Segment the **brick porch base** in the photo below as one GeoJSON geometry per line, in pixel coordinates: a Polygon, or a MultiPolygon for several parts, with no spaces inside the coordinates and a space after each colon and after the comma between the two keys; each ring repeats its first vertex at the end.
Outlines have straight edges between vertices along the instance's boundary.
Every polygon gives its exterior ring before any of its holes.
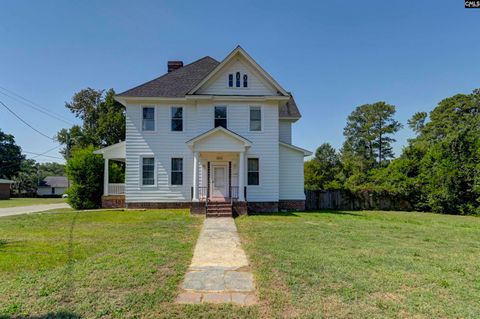
{"type": "Polygon", "coordinates": [[[102,196],[102,208],[125,208],[125,196],[123,195],[109,195],[105,196],[102,196]]]}

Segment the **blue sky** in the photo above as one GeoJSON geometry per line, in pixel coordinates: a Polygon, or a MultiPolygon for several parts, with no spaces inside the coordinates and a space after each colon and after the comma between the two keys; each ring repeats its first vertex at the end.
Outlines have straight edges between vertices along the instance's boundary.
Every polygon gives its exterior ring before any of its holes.
{"type": "MultiPolygon", "coordinates": [[[[397,119],[403,123],[416,111],[431,111],[442,98],[458,93],[466,93],[480,86],[480,42],[477,37],[480,26],[480,9],[465,9],[462,0],[343,1],[45,1],[3,1],[0,13],[0,86],[15,92],[73,122],[78,122],[63,105],[75,92],[86,87],[113,89],[120,92],[165,73],[167,60],[179,59],[188,63],[207,55],[221,61],[238,43],[285,88],[293,93],[304,117],[294,127],[294,144],[313,150],[324,141],[339,149],[343,141],[342,131],[348,114],[358,105],[379,101],[386,101],[397,106],[397,119]]],[[[5,132],[13,134],[24,151],[40,153],[55,147],[55,143],[31,130],[2,108],[0,112],[0,128],[5,132]]],[[[0,99],[35,127],[52,136],[66,124],[29,108],[0,93],[0,99]]],[[[397,155],[412,133],[406,127],[398,133],[395,148],[397,155]]],[[[62,161],[53,158],[37,157],[41,161],[62,161]]],[[[47,155],[60,157],[55,149],[47,155]]]]}

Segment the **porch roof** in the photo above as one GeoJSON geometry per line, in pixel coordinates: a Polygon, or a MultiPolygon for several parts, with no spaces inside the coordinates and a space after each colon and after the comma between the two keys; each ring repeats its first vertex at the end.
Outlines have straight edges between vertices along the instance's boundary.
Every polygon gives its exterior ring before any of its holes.
{"type": "Polygon", "coordinates": [[[239,151],[243,151],[252,145],[252,142],[246,138],[234,132],[220,126],[218,126],[195,137],[186,142],[187,145],[196,151],[226,151],[224,152],[232,151],[236,152],[239,151]]]}
{"type": "Polygon", "coordinates": [[[126,154],[125,141],[120,142],[95,151],[92,153],[102,155],[104,159],[125,160],[126,154]]]}

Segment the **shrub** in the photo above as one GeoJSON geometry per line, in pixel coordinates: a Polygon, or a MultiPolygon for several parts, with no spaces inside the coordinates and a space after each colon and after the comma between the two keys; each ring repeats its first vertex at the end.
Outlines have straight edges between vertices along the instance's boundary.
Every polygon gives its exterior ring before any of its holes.
{"type": "Polygon", "coordinates": [[[101,155],[93,154],[94,149],[93,145],[88,147],[83,149],[77,149],[73,150],[70,159],[67,161],[66,170],[68,178],[72,181],[72,184],[68,191],[68,201],[73,208],[78,209],[91,209],[101,207],[101,198],[103,191],[103,169],[104,162],[101,155]]]}

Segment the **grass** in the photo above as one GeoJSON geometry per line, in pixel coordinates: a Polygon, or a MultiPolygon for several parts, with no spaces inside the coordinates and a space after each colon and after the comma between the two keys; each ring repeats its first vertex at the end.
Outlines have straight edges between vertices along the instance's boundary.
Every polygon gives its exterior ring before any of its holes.
{"type": "Polygon", "coordinates": [[[419,213],[385,212],[326,212],[292,213],[249,216],[236,220],[243,243],[252,264],[264,310],[267,317],[331,318],[480,318],[480,218],[419,213]]]}
{"type": "Polygon", "coordinates": [[[120,318],[131,317],[154,318],[220,318],[258,317],[257,308],[245,308],[228,305],[202,305],[198,306],[180,305],[174,303],[179,285],[190,262],[203,218],[193,217],[185,210],[175,210],[75,212],[64,210],[64,213],[44,213],[0,218],[0,318],[13,318],[29,316],[59,318],[120,318]]]}
{"type": "Polygon", "coordinates": [[[6,208],[13,207],[26,206],[44,204],[49,204],[62,203],[66,202],[66,199],[60,198],[12,198],[10,199],[4,200],[0,200],[0,208],[6,208]]]}
{"type": "Polygon", "coordinates": [[[478,318],[480,313],[480,218],[416,213],[384,212],[339,212],[283,213],[248,216],[236,219],[243,245],[251,262],[261,303],[253,307],[239,307],[231,305],[179,305],[174,303],[179,285],[190,262],[203,218],[190,216],[187,210],[112,211],[76,212],[66,209],[61,213],[46,213],[0,218],[0,318],[34,317],[41,318],[220,318],[478,318]]]}

